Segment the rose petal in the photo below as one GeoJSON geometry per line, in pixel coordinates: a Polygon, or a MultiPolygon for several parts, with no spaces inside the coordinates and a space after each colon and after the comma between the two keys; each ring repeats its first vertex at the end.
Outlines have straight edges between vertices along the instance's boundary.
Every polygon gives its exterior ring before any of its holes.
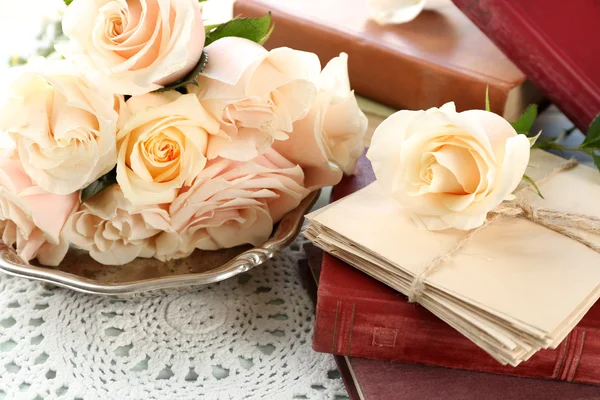
{"type": "Polygon", "coordinates": [[[395,194],[398,186],[397,179],[399,177],[401,169],[401,158],[400,150],[406,139],[406,132],[408,127],[413,120],[418,117],[419,113],[403,110],[394,114],[380,124],[374,133],[368,153],[367,157],[372,163],[373,168],[378,180],[395,194]]]}
{"type": "MultiPolygon", "coordinates": [[[[246,39],[235,37],[225,37],[212,43],[204,49],[210,60],[201,76],[213,80],[230,85],[236,85],[249,66],[264,59],[268,53],[263,47],[256,43],[246,39]]],[[[218,98],[207,94],[206,98],[218,98]]]]}
{"type": "Polygon", "coordinates": [[[454,146],[444,146],[437,151],[433,153],[438,163],[452,173],[453,179],[459,182],[464,192],[469,193],[474,193],[481,179],[476,161],[474,159],[469,151],[465,148],[454,146]]]}

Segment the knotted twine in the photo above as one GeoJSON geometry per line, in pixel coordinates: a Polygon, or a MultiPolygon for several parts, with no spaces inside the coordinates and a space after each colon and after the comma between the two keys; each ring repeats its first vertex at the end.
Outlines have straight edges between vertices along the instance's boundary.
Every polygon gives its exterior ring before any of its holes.
{"type": "MultiPolygon", "coordinates": [[[[588,240],[574,231],[574,229],[600,235],[600,217],[574,213],[566,213],[554,210],[536,207],[521,200],[517,200],[505,201],[489,213],[486,222],[479,227],[471,230],[458,241],[454,247],[434,259],[419,270],[411,284],[407,293],[409,302],[418,302],[422,296],[425,286],[425,279],[443,265],[479,233],[501,217],[520,218],[528,220],[554,231],[579,242],[600,254],[600,246],[588,240]]],[[[553,170],[543,178],[535,183],[539,185],[549,180],[561,172],[575,168],[578,164],[577,160],[572,159],[553,170]]],[[[528,188],[524,188],[517,193],[520,193],[528,188]]]]}

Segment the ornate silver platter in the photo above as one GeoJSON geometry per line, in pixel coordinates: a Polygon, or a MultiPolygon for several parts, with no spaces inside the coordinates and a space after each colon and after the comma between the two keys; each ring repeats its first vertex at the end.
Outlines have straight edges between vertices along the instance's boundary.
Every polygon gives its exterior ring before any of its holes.
{"type": "Polygon", "coordinates": [[[309,211],[319,196],[319,190],[310,194],[296,209],[288,213],[276,226],[270,239],[261,246],[257,247],[245,246],[217,251],[196,251],[190,257],[165,263],[152,259],[138,259],[124,266],[105,266],[94,261],[86,252],[71,248],[59,267],[53,268],[26,264],[18,256],[13,249],[0,243],[0,271],[16,276],[35,280],[81,292],[100,295],[127,297],[170,289],[179,290],[213,283],[227,279],[249,270],[267,261],[292,243],[298,235],[302,225],[304,215],[309,211]]]}

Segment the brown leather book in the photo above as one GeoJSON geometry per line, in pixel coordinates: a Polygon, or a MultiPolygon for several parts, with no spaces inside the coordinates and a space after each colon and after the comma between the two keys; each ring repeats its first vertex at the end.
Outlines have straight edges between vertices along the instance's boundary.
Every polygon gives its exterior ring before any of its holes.
{"type": "Polygon", "coordinates": [[[524,74],[465,16],[450,1],[435,11],[425,11],[413,21],[404,25],[381,26],[367,18],[366,0],[236,0],[234,15],[251,17],[262,16],[271,10],[276,28],[266,45],[270,48],[285,46],[316,53],[324,64],[341,52],[349,53],[349,70],[352,86],[358,94],[399,109],[427,109],[454,100],[459,110],[484,108],[486,86],[489,86],[492,110],[511,121],[516,119],[527,105],[541,100],[539,93],[525,78],[524,74]]]}

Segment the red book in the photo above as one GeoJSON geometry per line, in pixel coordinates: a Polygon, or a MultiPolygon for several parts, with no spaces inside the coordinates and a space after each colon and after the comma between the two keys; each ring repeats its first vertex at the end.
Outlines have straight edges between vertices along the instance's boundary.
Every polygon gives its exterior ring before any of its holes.
{"type": "MultiPolygon", "coordinates": [[[[550,399],[573,400],[597,400],[600,396],[600,389],[593,386],[546,380],[497,375],[468,371],[464,371],[406,363],[382,361],[336,355],[335,359],[351,400],[397,400],[401,392],[401,400],[449,400],[460,399],[493,400],[502,399],[521,400],[550,399]]],[[[311,244],[306,244],[305,249],[309,259],[300,261],[300,271],[309,292],[316,302],[317,290],[322,262],[323,252],[311,244]]]]}
{"type": "MultiPolygon", "coordinates": [[[[542,350],[518,367],[503,366],[464,336],[423,308],[408,302],[404,296],[326,253],[323,258],[319,285],[313,348],[320,352],[392,361],[401,361],[526,377],[533,377],[596,384],[600,384],[600,304],[595,305],[559,347],[553,350],[542,350]]],[[[364,156],[360,161],[355,176],[345,178],[335,189],[333,194],[334,200],[343,197],[366,186],[375,179],[370,164],[364,156]]]]}
{"type": "Polygon", "coordinates": [[[426,366],[407,363],[395,363],[351,357],[336,356],[336,360],[349,393],[351,400],[457,400],[497,400],[501,399],[520,400],[596,400],[600,398],[599,388],[592,386],[553,381],[512,377],[426,366]]]}
{"type": "Polygon", "coordinates": [[[600,35],[597,30],[600,20],[600,2],[596,0],[578,0],[574,1],[554,0],[451,0],[529,77],[584,133],[593,119],[600,111],[600,35]]]}

